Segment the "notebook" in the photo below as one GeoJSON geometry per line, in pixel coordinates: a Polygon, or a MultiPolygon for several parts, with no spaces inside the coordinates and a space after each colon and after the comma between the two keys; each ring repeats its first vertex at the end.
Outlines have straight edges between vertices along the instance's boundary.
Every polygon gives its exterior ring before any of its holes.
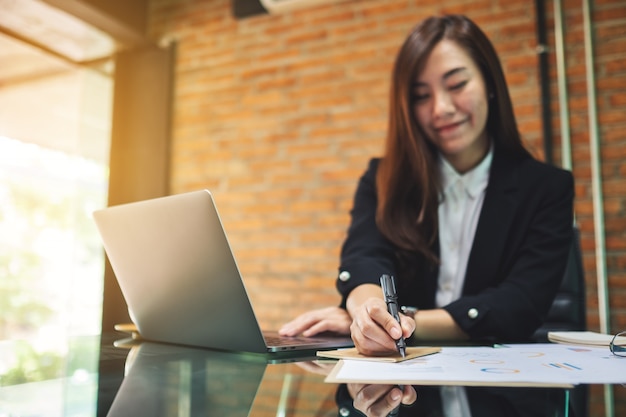
{"type": "MultiPolygon", "coordinates": [[[[593,346],[603,346],[608,347],[615,336],[612,334],[607,334],[589,331],[550,331],[548,334],[548,341],[555,343],[560,343],[593,346]]],[[[626,337],[620,337],[615,340],[619,343],[626,343],[626,337]]]]}
{"type": "Polygon", "coordinates": [[[109,207],[98,211],[93,214],[103,245],[129,309],[130,316],[142,338],[148,340],[225,350],[264,353],[330,349],[354,345],[350,338],[330,335],[315,337],[280,337],[276,331],[261,331],[211,193],[208,189],[109,207]]]}

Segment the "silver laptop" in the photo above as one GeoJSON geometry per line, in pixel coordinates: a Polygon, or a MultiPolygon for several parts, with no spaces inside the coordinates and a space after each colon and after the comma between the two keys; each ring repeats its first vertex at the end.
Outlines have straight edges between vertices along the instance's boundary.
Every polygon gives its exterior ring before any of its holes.
{"type": "Polygon", "coordinates": [[[261,353],[330,349],[353,345],[350,338],[330,335],[322,337],[279,337],[277,332],[262,332],[255,315],[211,193],[207,190],[192,192],[110,207],[94,212],[94,218],[107,254],[129,309],[130,316],[142,337],[148,340],[225,350],[261,353]]]}

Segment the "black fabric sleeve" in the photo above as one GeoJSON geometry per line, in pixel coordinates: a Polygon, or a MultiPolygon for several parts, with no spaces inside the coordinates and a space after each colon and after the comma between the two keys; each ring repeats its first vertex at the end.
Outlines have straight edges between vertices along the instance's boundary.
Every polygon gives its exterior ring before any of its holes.
{"type": "Polygon", "coordinates": [[[339,273],[335,284],[342,297],[341,307],[345,307],[346,300],[350,292],[359,285],[367,283],[380,284],[379,279],[382,274],[395,274],[394,257],[394,247],[379,231],[376,225],[375,218],[377,201],[376,190],[376,175],[379,159],[371,159],[367,170],[360,179],[356,191],[351,212],[351,222],[347,232],[347,237],[342,246],[339,273]]]}

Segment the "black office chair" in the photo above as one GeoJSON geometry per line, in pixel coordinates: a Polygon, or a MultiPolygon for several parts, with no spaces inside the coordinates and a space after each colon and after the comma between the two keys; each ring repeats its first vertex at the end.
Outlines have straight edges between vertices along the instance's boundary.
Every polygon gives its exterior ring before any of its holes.
{"type": "Polygon", "coordinates": [[[549,331],[581,331],[587,329],[586,322],[586,305],[584,272],[583,268],[579,233],[578,229],[574,227],[572,243],[566,268],[562,282],[555,299],[542,326],[536,330],[532,338],[536,342],[546,343],[548,340],[547,336],[549,331]]]}
{"type": "MultiPolygon", "coordinates": [[[[543,325],[533,334],[533,341],[541,343],[549,342],[547,336],[549,331],[582,331],[587,329],[586,322],[586,310],[585,283],[580,244],[579,230],[574,226],[572,243],[564,276],[560,287],[543,325]]],[[[570,411],[572,416],[579,417],[586,417],[588,413],[588,385],[579,385],[570,390],[570,411]]]]}

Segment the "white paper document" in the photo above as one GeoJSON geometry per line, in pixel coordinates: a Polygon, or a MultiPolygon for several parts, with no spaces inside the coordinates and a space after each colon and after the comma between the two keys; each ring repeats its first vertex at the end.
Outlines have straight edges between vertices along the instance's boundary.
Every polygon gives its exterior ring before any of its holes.
{"type": "Polygon", "coordinates": [[[326,380],[327,382],[342,383],[356,382],[378,384],[446,385],[517,386],[570,386],[583,383],[600,384],[626,383],[626,357],[618,357],[612,354],[608,348],[552,344],[529,344],[527,345],[505,345],[501,347],[444,347],[439,353],[398,363],[369,362],[348,360],[340,360],[326,380]]]}

